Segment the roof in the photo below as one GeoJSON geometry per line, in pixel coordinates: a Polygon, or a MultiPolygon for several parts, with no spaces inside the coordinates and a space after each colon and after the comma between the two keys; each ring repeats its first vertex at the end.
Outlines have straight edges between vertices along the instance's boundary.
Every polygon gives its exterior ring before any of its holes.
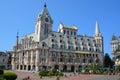
{"type": "Polygon", "coordinates": [[[34,41],[37,42],[38,41],[37,36],[35,33],[31,33],[31,34],[23,36],[22,38],[26,38],[24,37],[30,38],[34,41]]]}
{"type": "Polygon", "coordinates": [[[71,25],[70,27],[70,25],[66,25],[62,23],[60,23],[61,27],[64,28],[69,29],[73,29],[77,30],[78,29],[75,25],[71,25]]]}
{"type": "Polygon", "coordinates": [[[40,14],[39,13],[38,20],[40,18],[44,19],[45,17],[49,17],[51,23],[52,22],[53,24],[53,21],[48,10],[47,11],[47,7],[46,4],[45,4],[43,9],[40,14]]]}

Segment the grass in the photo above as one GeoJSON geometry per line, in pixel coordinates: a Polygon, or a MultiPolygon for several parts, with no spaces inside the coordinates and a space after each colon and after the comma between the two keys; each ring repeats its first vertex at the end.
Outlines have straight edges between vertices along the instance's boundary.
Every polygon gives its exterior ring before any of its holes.
{"type": "Polygon", "coordinates": [[[120,78],[116,79],[119,80],[120,80],[120,78]]]}

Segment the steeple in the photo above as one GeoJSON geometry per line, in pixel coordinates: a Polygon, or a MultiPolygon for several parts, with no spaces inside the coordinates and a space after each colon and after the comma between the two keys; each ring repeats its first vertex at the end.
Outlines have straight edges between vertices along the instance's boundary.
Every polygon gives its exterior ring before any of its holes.
{"type": "Polygon", "coordinates": [[[47,16],[52,24],[53,22],[53,21],[50,15],[48,9],[47,11],[47,6],[45,2],[42,12],[39,14],[38,18],[39,18],[43,20],[44,20],[47,16]]]}
{"type": "Polygon", "coordinates": [[[95,30],[95,36],[101,36],[100,30],[99,27],[98,21],[96,21],[95,30]]]}
{"type": "Polygon", "coordinates": [[[19,38],[18,33],[17,31],[16,40],[16,44],[15,44],[18,50],[18,46],[19,38]]]}
{"type": "Polygon", "coordinates": [[[38,41],[40,41],[46,38],[47,38],[49,32],[50,33],[52,31],[52,27],[53,21],[50,15],[48,9],[47,11],[47,7],[46,3],[45,3],[42,10],[38,16],[35,26],[35,33],[37,36],[38,41]]]}

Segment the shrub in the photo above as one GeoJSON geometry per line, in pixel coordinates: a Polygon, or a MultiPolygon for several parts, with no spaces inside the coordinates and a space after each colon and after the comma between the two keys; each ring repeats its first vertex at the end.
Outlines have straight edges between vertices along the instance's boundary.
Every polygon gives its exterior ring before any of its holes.
{"type": "Polygon", "coordinates": [[[0,69],[0,75],[3,75],[4,74],[4,70],[2,69],[0,69]]]}
{"type": "Polygon", "coordinates": [[[16,80],[17,76],[15,73],[11,72],[7,72],[3,74],[3,78],[7,80],[16,80]]]}
{"type": "Polygon", "coordinates": [[[48,71],[48,70],[41,71],[39,72],[39,76],[63,76],[64,74],[63,73],[58,71],[57,69],[53,69],[52,71],[48,71]]]}
{"type": "Polygon", "coordinates": [[[47,70],[43,70],[45,71],[40,71],[39,74],[39,76],[49,76],[50,74],[51,73],[47,70]]]}
{"type": "Polygon", "coordinates": [[[105,71],[104,70],[103,75],[107,75],[107,73],[109,72],[105,71]]]}

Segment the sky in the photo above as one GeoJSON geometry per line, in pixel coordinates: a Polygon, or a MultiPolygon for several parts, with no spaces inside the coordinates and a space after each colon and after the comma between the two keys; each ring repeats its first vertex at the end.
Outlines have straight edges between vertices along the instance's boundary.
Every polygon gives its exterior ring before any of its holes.
{"type": "Polygon", "coordinates": [[[19,32],[19,36],[20,38],[25,35],[30,33],[34,32],[35,24],[36,21],[39,13],[41,12],[45,3],[46,3],[47,7],[48,10],[54,22],[53,25],[53,31],[57,31],[60,23],[62,22],[63,23],[66,25],[76,25],[78,28],[78,34],[82,35],[86,34],[89,36],[94,36],[95,30],[95,24],[97,20],[99,24],[100,31],[104,39],[104,53],[109,53],[110,56],[114,56],[112,55],[111,54],[111,49],[110,42],[113,34],[120,36],[120,0],[1,0],[0,3],[0,46],[0,51],[10,51],[12,50],[15,43],[16,37],[17,32],[19,32]]]}

